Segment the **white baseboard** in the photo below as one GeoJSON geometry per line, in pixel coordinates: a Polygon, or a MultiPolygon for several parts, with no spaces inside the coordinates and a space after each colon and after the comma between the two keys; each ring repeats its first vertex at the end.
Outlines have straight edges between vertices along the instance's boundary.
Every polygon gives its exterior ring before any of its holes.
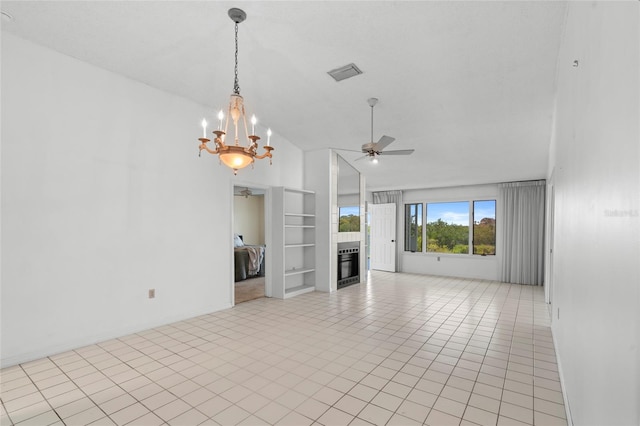
{"type": "Polygon", "coordinates": [[[561,362],[559,354],[559,347],[557,343],[555,335],[553,331],[553,327],[550,327],[551,329],[555,352],[556,356],[556,360],[563,398],[567,423],[568,426],[573,426],[570,407],[565,384],[563,371],[561,362]]]}
{"type": "Polygon", "coordinates": [[[69,341],[56,345],[41,348],[36,351],[27,352],[7,357],[0,360],[0,368],[5,368],[25,363],[87,346],[132,334],[188,319],[203,315],[210,314],[222,310],[232,308],[230,303],[225,305],[211,308],[198,311],[194,311],[171,317],[165,317],[158,321],[151,323],[139,324],[133,327],[127,327],[98,335],[88,336],[87,338],[69,341]]]}

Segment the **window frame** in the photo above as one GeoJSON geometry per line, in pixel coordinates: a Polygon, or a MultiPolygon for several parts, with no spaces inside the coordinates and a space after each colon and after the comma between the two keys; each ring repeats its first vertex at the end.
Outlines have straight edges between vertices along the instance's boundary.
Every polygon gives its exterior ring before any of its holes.
{"type": "Polygon", "coordinates": [[[405,203],[404,228],[404,251],[414,253],[422,253],[424,244],[424,203],[405,203]],[[416,234],[416,245],[413,251],[409,245],[410,241],[409,236],[410,231],[407,226],[409,218],[415,218],[416,234]],[[412,216],[410,212],[411,207],[415,207],[416,212],[412,216]],[[420,242],[420,246],[418,248],[418,241],[420,242]],[[420,231],[420,235],[418,235],[418,230],[420,231]]]}
{"type": "Polygon", "coordinates": [[[419,202],[408,202],[404,203],[405,209],[405,213],[403,221],[404,243],[404,253],[411,253],[422,254],[434,257],[444,256],[463,257],[490,258],[495,258],[499,251],[497,235],[499,226],[497,213],[498,207],[498,199],[494,195],[486,197],[475,197],[467,199],[438,200],[419,202]],[[454,203],[461,203],[463,202],[468,203],[469,213],[469,221],[468,230],[469,236],[468,251],[464,253],[431,252],[427,251],[428,244],[427,229],[427,213],[429,204],[454,203]],[[474,253],[475,242],[474,237],[475,223],[474,219],[475,213],[475,202],[493,201],[494,205],[495,225],[494,229],[495,249],[493,254],[474,253]],[[407,249],[407,207],[413,205],[421,205],[422,214],[422,233],[421,250],[412,251],[407,249]]]}
{"type": "Polygon", "coordinates": [[[474,199],[472,203],[472,213],[473,217],[471,218],[472,226],[471,235],[472,239],[471,248],[472,255],[485,257],[488,256],[496,256],[497,252],[497,199],[474,199]],[[488,202],[493,201],[493,210],[494,218],[493,216],[494,223],[493,236],[494,242],[493,246],[494,248],[493,253],[488,254],[484,253],[476,253],[475,233],[476,227],[475,217],[476,209],[476,202],[488,202]]]}
{"type": "MultiPolygon", "coordinates": [[[[429,202],[425,203],[425,237],[426,241],[425,242],[426,248],[425,252],[434,255],[441,255],[462,256],[471,254],[469,249],[471,237],[469,231],[471,223],[471,218],[469,213],[471,208],[471,202],[467,200],[456,200],[454,201],[445,201],[429,202]],[[429,213],[429,205],[442,204],[461,204],[466,202],[467,212],[467,225],[461,225],[467,227],[467,251],[459,253],[452,252],[436,251],[428,251],[429,243],[428,227],[429,223],[428,221],[429,213]]],[[[445,222],[448,225],[452,225],[452,224],[445,222]]]]}

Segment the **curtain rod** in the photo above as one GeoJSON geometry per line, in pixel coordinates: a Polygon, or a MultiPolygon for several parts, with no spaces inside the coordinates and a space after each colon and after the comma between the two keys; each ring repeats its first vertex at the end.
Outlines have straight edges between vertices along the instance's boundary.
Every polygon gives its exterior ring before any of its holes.
{"type": "Polygon", "coordinates": [[[546,181],[546,179],[542,178],[544,179],[535,179],[525,180],[517,181],[503,182],[499,182],[502,183],[517,183],[534,182],[539,182],[546,181]]]}

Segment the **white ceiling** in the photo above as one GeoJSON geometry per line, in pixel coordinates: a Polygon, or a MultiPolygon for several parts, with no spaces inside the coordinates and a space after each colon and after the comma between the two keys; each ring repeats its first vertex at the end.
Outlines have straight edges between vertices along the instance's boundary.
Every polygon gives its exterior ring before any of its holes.
{"type": "MultiPolygon", "coordinates": [[[[554,102],[556,65],[567,3],[554,1],[317,1],[77,1],[2,1],[2,10],[14,16],[14,22],[2,21],[2,29],[66,54],[211,107],[211,119],[227,101],[233,87],[234,23],[226,16],[229,7],[241,7],[249,16],[239,29],[239,75],[241,91],[249,113],[254,112],[263,123],[306,151],[329,147],[359,150],[362,144],[370,141],[370,109],[366,100],[372,96],[381,99],[375,108],[374,141],[384,134],[397,138],[387,149],[416,149],[411,157],[384,156],[378,165],[356,160],[360,155],[354,152],[340,152],[366,176],[369,190],[437,187],[541,178],[546,174],[554,102]],[[364,74],[336,83],[326,72],[354,61],[364,74]]],[[[194,127],[201,118],[194,117],[194,127]]]]}

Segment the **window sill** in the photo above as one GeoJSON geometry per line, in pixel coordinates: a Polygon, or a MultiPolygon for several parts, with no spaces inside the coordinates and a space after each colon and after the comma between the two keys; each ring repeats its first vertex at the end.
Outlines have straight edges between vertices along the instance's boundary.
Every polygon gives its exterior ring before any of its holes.
{"type": "Polygon", "coordinates": [[[488,255],[484,256],[480,255],[464,254],[438,253],[430,252],[426,253],[422,252],[418,252],[402,251],[403,255],[416,256],[424,256],[433,258],[444,257],[442,258],[455,259],[457,258],[462,259],[496,259],[496,255],[488,255]]]}

